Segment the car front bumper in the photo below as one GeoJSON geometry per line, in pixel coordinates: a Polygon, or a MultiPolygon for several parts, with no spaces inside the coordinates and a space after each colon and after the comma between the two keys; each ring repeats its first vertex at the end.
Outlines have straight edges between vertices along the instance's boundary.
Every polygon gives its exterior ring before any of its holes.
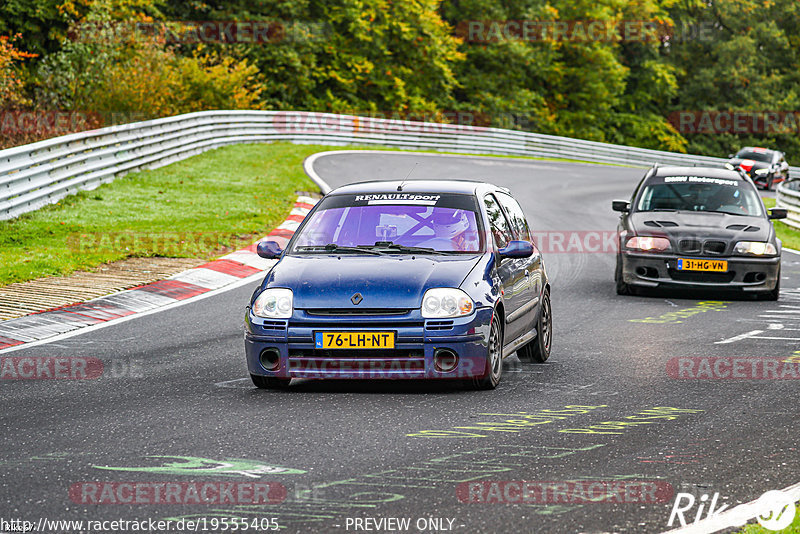
{"type": "Polygon", "coordinates": [[[746,292],[765,292],[774,289],[780,273],[780,257],[759,258],[751,257],[703,257],[702,259],[724,260],[728,262],[728,272],[677,271],[677,258],[694,258],[694,256],[680,256],[673,254],[635,253],[624,251],[621,254],[622,268],[622,281],[629,285],[648,288],[669,287],[728,289],[746,292]]]}
{"type": "Polygon", "coordinates": [[[254,375],[283,378],[395,379],[465,379],[484,376],[486,367],[489,328],[493,310],[489,308],[478,308],[471,316],[449,319],[422,319],[419,309],[400,315],[371,315],[367,316],[327,315],[313,315],[303,310],[295,310],[292,318],[287,320],[265,319],[253,316],[248,308],[245,317],[245,348],[249,372],[254,375]],[[384,332],[395,332],[395,349],[318,349],[315,345],[315,332],[384,332]],[[446,372],[437,368],[436,355],[441,356],[446,349],[458,356],[456,367],[446,372]],[[265,366],[262,356],[263,351],[278,351],[277,366],[265,366]]]}

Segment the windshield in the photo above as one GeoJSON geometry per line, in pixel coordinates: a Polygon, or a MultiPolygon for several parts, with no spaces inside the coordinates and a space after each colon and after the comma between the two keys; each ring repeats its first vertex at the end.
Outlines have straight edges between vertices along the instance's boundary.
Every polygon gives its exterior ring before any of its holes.
{"type": "Polygon", "coordinates": [[[482,234],[474,198],[468,195],[445,195],[433,193],[398,193],[390,194],[338,195],[326,198],[303,227],[291,246],[291,253],[308,253],[376,251],[384,253],[477,253],[483,250],[482,234]]]}
{"type": "Polygon", "coordinates": [[[763,151],[754,151],[747,149],[743,149],[738,152],[735,157],[739,159],[748,159],[767,163],[771,162],[772,156],[771,152],[763,151]]]}
{"type": "Polygon", "coordinates": [[[761,202],[752,187],[738,180],[732,180],[693,176],[673,176],[671,177],[657,177],[647,183],[639,199],[637,210],[642,211],[664,210],[669,211],[695,211],[720,212],[736,215],[762,216],[761,202]]]}

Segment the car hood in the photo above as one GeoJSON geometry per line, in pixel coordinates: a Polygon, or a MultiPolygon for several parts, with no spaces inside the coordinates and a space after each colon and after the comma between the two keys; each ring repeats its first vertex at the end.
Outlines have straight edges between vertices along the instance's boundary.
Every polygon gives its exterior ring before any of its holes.
{"type": "Polygon", "coordinates": [[[749,159],[733,158],[728,161],[728,163],[735,167],[740,165],[745,172],[750,172],[751,170],[767,168],[771,167],[770,163],[749,159]]]}
{"type": "Polygon", "coordinates": [[[629,229],[638,235],[648,235],[672,237],[677,239],[688,238],[712,238],[730,241],[769,241],[772,231],[770,221],[763,217],[730,215],[717,213],[691,212],[636,212],[631,214],[628,219],[629,229]]]}
{"type": "Polygon", "coordinates": [[[434,287],[458,287],[480,259],[480,255],[451,256],[441,255],[391,255],[381,256],[310,254],[306,255],[287,255],[272,269],[264,282],[264,287],[283,287],[293,289],[295,309],[343,309],[388,308],[411,309],[420,307],[424,291],[434,287]],[[356,305],[350,299],[357,293],[361,294],[363,300],[356,305]]]}

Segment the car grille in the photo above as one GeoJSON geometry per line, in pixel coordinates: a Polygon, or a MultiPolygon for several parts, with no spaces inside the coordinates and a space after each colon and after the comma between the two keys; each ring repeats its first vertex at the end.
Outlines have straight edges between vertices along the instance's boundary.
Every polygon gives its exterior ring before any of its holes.
{"type": "Polygon", "coordinates": [[[692,239],[686,239],[679,241],[678,248],[680,253],[687,254],[699,254],[702,250],[702,244],[700,241],[692,239]]]}
{"type": "Polygon", "coordinates": [[[453,328],[454,320],[428,320],[425,325],[425,329],[430,331],[434,331],[449,330],[453,328]]]}
{"type": "Polygon", "coordinates": [[[286,321],[274,320],[265,320],[262,326],[263,330],[278,331],[285,331],[287,327],[286,325],[286,321]]]}
{"type": "Polygon", "coordinates": [[[356,322],[352,316],[345,319],[347,320],[326,322],[320,321],[289,321],[289,327],[310,328],[322,328],[333,331],[360,329],[370,328],[368,329],[387,328],[393,329],[400,328],[420,328],[424,326],[424,321],[402,321],[402,322],[386,320],[367,320],[356,322]]]}
{"type": "Polygon", "coordinates": [[[289,357],[289,373],[337,373],[360,372],[374,373],[378,372],[395,373],[422,373],[425,369],[424,351],[418,350],[390,349],[367,349],[345,350],[313,349],[290,350],[289,357]]]}
{"type": "Polygon", "coordinates": [[[727,244],[723,241],[719,241],[707,240],[703,246],[703,250],[705,254],[716,255],[720,255],[724,254],[727,247],[727,244]]]}
{"type": "Polygon", "coordinates": [[[392,309],[374,308],[352,309],[340,309],[307,309],[306,314],[314,316],[386,316],[403,315],[408,314],[410,310],[406,309],[392,309]]]}
{"type": "Polygon", "coordinates": [[[711,240],[702,241],[697,239],[683,239],[678,242],[678,252],[682,254],[693,255],[698,255],[702,254],[711,255],[723,255],[727,248],[727,244],[725,241],[711,240]]]}
{"type": "Polygon", "coordinates": [[[735,272],[731,271],[725,272],[705,272],[687,271],[672,269],[668,269],[668,274],[673,280],[686,282],[709,283],[729,283],[735,278],[735,272]]]}
{"type": "Polygon", "coordinates": [[[422,350],[404,349],[354,349],[350,350],[344,349],[292,349],[289,354],[289,358],[333,358],[384,359],[388,358],[395,359],[424,358],[424,353],[422,350]]]}

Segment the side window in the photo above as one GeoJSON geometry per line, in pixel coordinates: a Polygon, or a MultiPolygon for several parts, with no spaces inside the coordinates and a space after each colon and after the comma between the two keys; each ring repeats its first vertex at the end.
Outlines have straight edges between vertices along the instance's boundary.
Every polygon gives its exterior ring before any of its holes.
{"type": "Polygon", "coordinates": [[[484,200],[491,228],[491,232],[494,238],[495,243],[498,248],[503,248],[507,245],[509,241],[513,240],[513,233],[510,226],[497,201],[493,195],[485,195],[484,200]]]}
{"type": "Polygon", "coordinates": [[[496,195],[498,201],[504,209],[509,218],[517,240],[532,241],[528,224],[522,209],[517,201],[509,195],[501,193],[496,195]]]}

